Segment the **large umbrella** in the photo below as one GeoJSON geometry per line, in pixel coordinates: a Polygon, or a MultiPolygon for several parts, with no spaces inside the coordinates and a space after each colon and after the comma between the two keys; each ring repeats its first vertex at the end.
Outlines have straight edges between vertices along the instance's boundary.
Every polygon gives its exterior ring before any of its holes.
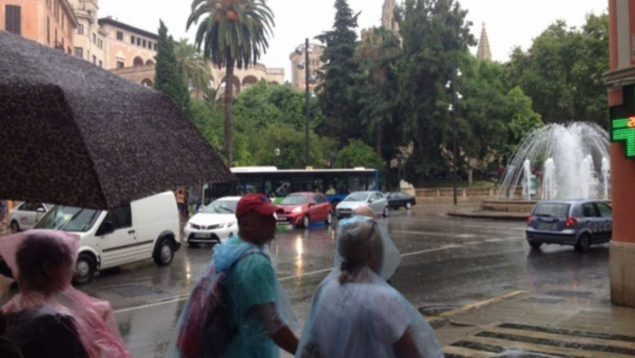
{"type": "Polygon", "coordinates": [[[183,185],[201,185],[205,183],[228,183],[236,179],[191,122],[169,98],[156,91],[128,81],[84,61],[0,30],[0,198],[30,201],[40,201],[98,209],[116,208],[134,200],[183,185]]]}

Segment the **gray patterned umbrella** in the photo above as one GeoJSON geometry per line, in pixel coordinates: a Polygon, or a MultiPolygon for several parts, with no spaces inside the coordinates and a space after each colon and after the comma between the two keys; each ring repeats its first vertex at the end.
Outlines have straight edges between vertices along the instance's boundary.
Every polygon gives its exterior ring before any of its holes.
{"type": "Polygon", "coordinates": [[[30,201],[40,201],[98,209],[116,208],[136,199],[174,188],[179,185],[201,185],[205,183],[227,183],[235,181],[234,176],[190,121],[170,99],[156,91],[128,81],[84,61],[0,30],[0,153],[0,198],[30,201]]]}

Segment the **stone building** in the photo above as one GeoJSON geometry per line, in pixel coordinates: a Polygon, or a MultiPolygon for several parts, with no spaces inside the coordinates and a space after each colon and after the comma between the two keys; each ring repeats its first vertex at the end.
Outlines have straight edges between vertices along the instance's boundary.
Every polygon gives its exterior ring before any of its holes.
{"type": "Polygon", "coordinates": [[[480,60],[491,61],[492,57],[490,47],[488,36],[485,25],[483,22],[481,37],[478,43],[478,47],[476,57],[480,60]]]}
{"type": "Polygon", "coordinates": [[[395,16],[395,10],[397,6],[397,0],[385,0],[383,7],[381,23],[382,27],[392,32],[397,36],[400,37],[399,30],[400,32],[399,25],[395,16]]]}
{"type": "Polygon", "coordinates": [[[15,33],[23,37],[47,46],[60,49],[69,54],[72,54],[74,43],[74,34],[78,21],[72,8],[67,0],[0,0],[0,30],[15,33]]]}
{"type": "Polygon", "coordinates": [[[78,57],[90,62],[100,67],[105,67],[105,56],[106,34],[104,30],[100,28],[97,18],[99,8],[96,0],[69,0],[69,1],[78,20],[78,24],[75,31],[74,42],[74,47],[73,54],[78,57]]]}
{"type": "MultiPolygon", "coordinates": [[[[298,90],[305,91],[306,81],[306,76],[305,63],[306,59],[305,54],[305,44],[301,44],[290,54],[292,86],[298,90]]],[[[318,71],[322,68],[324,64],[321,59],[324,53],[325,47],[318,44],[310,44],[309,49],[309,64],[310,80],[309,85],[310,91],[314,91],[315,87],[319,85],[317,77],[318,71]]]]}

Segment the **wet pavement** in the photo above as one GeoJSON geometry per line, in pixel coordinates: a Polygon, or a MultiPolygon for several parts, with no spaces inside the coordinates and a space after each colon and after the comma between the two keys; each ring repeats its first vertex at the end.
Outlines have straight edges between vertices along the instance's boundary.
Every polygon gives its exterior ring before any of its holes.
{"type": "MultiPolygon", "coordinates": [[[[608,266],[609,251],[607,245],[595,247],[586,255],[579,254],[570,247],[546,246],[539,252],[532,252],[524,240],[524,222],[514,222],[451,218],[444,214],[450,208],[437,205],[417,206],[413,211],[392,212],[389,218],[380,220],[389,225],[389,232],[402,254],[402,263],[390,282],[425,314],[435,314],[518,290],[524,290],[538,294],[575,294],[580,299],[585,299],[584,294],[609,297],[608,266]]],[[[129,349],[137,357],[160,357],[166,349],[180,311],[195,281],[209,262],[211,251],[210,247],[189,248],[185,244],[170,266],[159,268],[152,261],[128,266],[102,273],[93,283],[81,288],[89,294],[110,301],[115,309],[118,322],[129,349]]],[[[294,309],[301,323],[308,314],[311,298],[317,285],[328,273],[332,265],[335,242],[333,229],[322,226],[304,230],[287,230],[279,232],[271,247],[277,266],[279,279],[291,297],[294,309]]]]}

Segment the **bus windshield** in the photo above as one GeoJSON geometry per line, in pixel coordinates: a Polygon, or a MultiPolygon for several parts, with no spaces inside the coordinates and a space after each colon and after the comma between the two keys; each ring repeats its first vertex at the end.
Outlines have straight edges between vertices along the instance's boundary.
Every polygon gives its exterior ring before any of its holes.
{"type": "Polygon", "coordinates": [[[98,217],[101,212],[96,210],[65,206],[54,206],[34,227],[38,229],[45,229],[60,230],[70,232],[88,232],[93,226],[98,217]]]}

